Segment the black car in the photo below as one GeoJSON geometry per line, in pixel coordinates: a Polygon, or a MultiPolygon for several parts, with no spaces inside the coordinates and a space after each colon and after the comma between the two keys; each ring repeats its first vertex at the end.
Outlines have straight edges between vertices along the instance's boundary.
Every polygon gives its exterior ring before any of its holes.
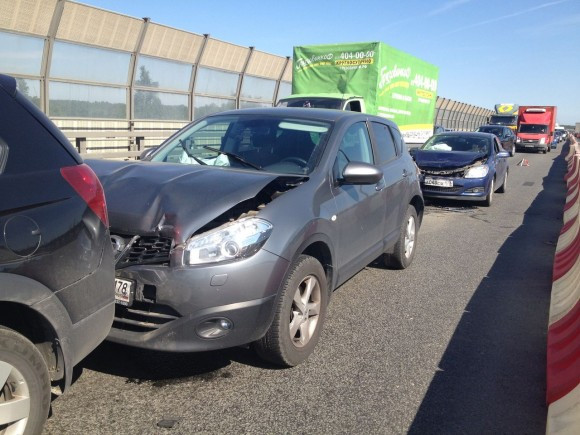
{"type": "Polygon", "coordinates": [[[511,128],[505,126],[495,125],[485,125],[480,127],[475,131],[480,132],[495,134],[499,139],[501,143],[503,149],[509,152],[510,156],[514,157],[516,150],[516,138],[515,134],[511,128]]]}
{"type": "Polygon", "coordinates": [[[18,91],[13,78],[0,74],[0,106],[2,110],[0,121],[0,409],[0,434],[40,433],[48,414],[52,392],[61,393],[70,385],[74,366],[98,345],[108,335],[114,314],[114,271],[105,200],[102,188],[96,176],[53,123],[18,91]]]}
{"type": "Polygon", "coordinates": [[[252,343],[262,357],[279,365],[294,366],[308,357],[318,341],[331,292],[379,256],[395,268],[407,268],[413,260],[424,205],[416,168],[396,125],[385,119],[353,112],[323,109],[273,108],[222,112],[194,122],[172,136],[142,162],[89,161],[103,183],[106,194],[116,255],[117,309],[109,340],[133,346],[168,351],[205,351],[252,343]]]}

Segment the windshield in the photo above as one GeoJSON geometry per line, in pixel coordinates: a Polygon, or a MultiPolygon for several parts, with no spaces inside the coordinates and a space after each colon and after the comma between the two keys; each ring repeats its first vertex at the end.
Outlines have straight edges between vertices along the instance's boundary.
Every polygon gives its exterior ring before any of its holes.
{"type": "Polygon", "coordinates": [[[491,124],[504,125],[515,125],[517,121],[517,117],[515,116],[491,116],[489,123],[491,124]]]}
{"type": "Polygon", "coordinates": [[[503,132],[502,128],[496,127],[488,127],[482,126],[484,127],[480,127],[476,130],[479,132],[482,132],[489,133],[493,134],[497,136],[501,136],[503,133],[503,132]]]}
{"type": "Polygon", "coordinates": [[[464,135],[451,135],[440,134],[431,137],[421,148],[421,150],[426,151],[451,152],[468,152],[488,155],[490,147],[490,141],[487,137],[464,135]]]}
{"type": "Polygon", "coordinates": [[[317,108],[332,109],[336,109],[341,110],[342,100],[337,98],[298,98],[278,102],[278,107],[300,107],[317,108]]]}
{"type": "Polygon", "coordinates": [[[289,174],[309,174],[315,165],[331,129],[332,124],[304,119],[257,115],[215,115],[193,124],[170,139],[155,152],[150,159],[152,161],[243,168],[254,170],[264,170],[289,174]]]}
{"type": "Polygon", "coordinates": [[[520,124],[519,132],[522,133],[530,133],[543,134],[547,133],[548,129],[548,125],[534,124],[520,124]]]}

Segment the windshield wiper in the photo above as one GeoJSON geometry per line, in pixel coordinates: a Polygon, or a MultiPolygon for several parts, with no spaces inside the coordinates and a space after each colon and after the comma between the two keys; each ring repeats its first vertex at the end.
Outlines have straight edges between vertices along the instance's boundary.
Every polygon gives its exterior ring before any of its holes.
{"type": "Polygon", "coordinates": [[[203,165],[207,165],[207,163],[191,154],[192,153],[188,150],[186,145],[182,139],[179,139],[179,142],[184,151],[187,155],[189,157],[195,160],[198,164],[203,165]]]}
{"type": "Polygon", "coordinates": [[[210,146],[204,145],[203,148],[225,155],[234,159],[241,163],[251,167],[258,170],[263,170],[263,168],[262,167],[255,164],[246,160],[242,157],[238,155],[229,152],[214,148],[210,146]]]}

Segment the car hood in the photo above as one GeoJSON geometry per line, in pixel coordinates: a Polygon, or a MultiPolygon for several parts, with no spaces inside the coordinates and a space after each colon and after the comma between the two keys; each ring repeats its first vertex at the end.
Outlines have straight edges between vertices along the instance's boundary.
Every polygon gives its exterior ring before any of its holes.
{"type": "Polygon", "coordinates": [[[421,168],[426,168],[451,169],[460,168],[471,165],[479,161],[485,160],[488,157],[480,153],[470,152],[454,152],[446,151],[442,152],[434,151],[427,151],[417,150],[414,157],[417,165],[421,168]]]}
{"type": "Polygon", "coordinates": [[[253,198],[270,183],[280,177],[275,174],[263,172],[254,172],[209,166],[140,162],[123,162],[100,160],[85,160],[100,179],[104,189],[108,208],[111,231],[129,235],[140,235],[159,234],[174,238],[176,244],[185,242],[191,235],[209,222],[243,201],[253,198]]]}

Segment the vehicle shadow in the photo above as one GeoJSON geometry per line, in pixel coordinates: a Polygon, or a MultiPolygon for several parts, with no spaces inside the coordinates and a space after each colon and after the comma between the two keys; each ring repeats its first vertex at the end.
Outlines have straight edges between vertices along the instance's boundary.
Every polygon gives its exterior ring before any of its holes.
{"type": "Polygon", "coordinates": [[[195,353],[181,353],[154,351],[136,348],[105,341],[79,364],[75,368],[75,380],[79,378],[84,369],[126,378],[127,383],[159,382],[164,383],[169,383],[173,380],[196,377],[206,379],[222,376],[228,376],[221,370],[227,367],[233,362],[277,371],[280,367],[270,364],[259,358],[255,352],[249,348],[239,347],[215,351],[195,353]]]}
{"type": "Polygon", "coordinates": [[[550,298],[553,257],[560,229],[566,189],[563,179],[566,169],[564,153],[555,159],[547,176],[543,178],[543,189],[525,212],[523,223],[509,237],[500,249],[496,260],[488,274],[479,285],[467,306],[445,351],[424,398],[409,430],[409,434],[442,433],[545,433],[546,412],[545,395],[546,340],[550,298]]]}

